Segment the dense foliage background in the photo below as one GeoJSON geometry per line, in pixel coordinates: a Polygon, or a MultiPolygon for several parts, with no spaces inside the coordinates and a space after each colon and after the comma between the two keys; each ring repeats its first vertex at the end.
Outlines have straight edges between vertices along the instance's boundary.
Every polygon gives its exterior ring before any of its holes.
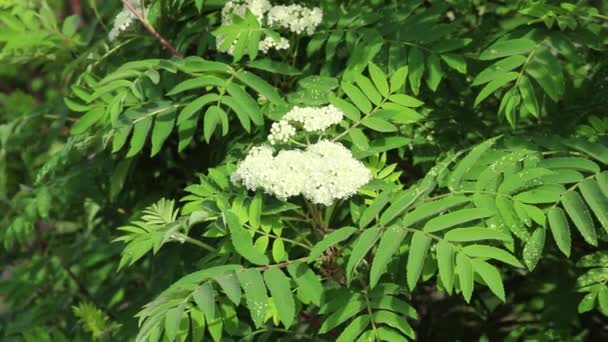
{"type": "Polygon", "coordinates": [[[251,10],[222,17],[223,0],[78,1],[40,0],[0,0],[0,271],[0,340],[5,341],[191,341],[283,340],[563,341],[608,340],[608,1],[371,0],[300,1],[301,6],[322,9],[322,21],[309,32],[274,26],[251,10]],[[345,145],[374,177],[352,197],[324,206],[298,196],[282,201],[261,190],[250,191],[229,179],[253,146],[264,144],[272,125],[294,106],[316,107],[331,104],[342,111],[345,120],[319,135],[345,145]],[[288,47],[261,51],[260,40],[286,38],[288,47]]]}

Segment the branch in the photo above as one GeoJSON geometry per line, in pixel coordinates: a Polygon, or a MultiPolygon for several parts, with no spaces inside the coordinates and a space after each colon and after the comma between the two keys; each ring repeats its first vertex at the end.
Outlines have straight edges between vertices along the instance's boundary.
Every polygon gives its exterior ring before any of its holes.
{"type": "Polygon", "coordinates": [[[175,56],[183,60],[186,57],[182,54],[165,39],[155,30],[143,16],[140,12],[135,9],[127,0],[121,0],[125,7],[128,8],[130,12],[137,17],[137,18],[144,26],[148,31],[150,33],[167,49],[175,56]]]}

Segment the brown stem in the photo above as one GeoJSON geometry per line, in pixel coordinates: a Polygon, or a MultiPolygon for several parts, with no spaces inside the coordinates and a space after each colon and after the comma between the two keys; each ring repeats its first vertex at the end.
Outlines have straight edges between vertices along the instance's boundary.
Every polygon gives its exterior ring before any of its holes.
{"type": "Polygon", "coordinates": [[[182,54],[165,39],[153,28],[143,16],[142,13],[138,12],[127,0],[121,0],[125,7],[129,9],[138,19],[144,26],[165,48],[169,50],[172,54],[181,59],[186,57],[182,54]]]}
{"type": "Polygon", "coordinates": [[[82,11],[81,0],[70,0],[70,2],[71,12],[76,15],[80,18],[80,26],[82,26],[84,24],[84,20],[82,11]]]}

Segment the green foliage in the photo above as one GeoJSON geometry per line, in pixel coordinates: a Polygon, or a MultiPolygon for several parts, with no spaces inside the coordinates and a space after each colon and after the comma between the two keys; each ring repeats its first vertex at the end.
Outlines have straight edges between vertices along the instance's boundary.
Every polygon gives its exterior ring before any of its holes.
{"type": "MultiPolygon", "coordinates": [[[[0,253],[3,266],[0,281],[0,340],[15,341],[160,341],[313,340],[317,341],[502,340],[584,341],[608,339],[604,323],[608,312],[608,149],[607,89],[608,5],[600,1],[559,2],[555,1],[303,1],[303,7],[320,7],[324,17],[311,33],[289,31],[252,7],[231,15],[222,12],[225,1],[176,0],[143,2],[146,11],[121,28],[115,40],[107,37],[123,4],[97,1],[9,1],[0,2],[0,209],[0,253]],[[255,146],[268,144],[268,134],[291,108],[331,106],[344,114],[340,122],[324,130],[306,130],[306,124],[293,119],[294,136],[273,146],[276,155],[323,141],[342,144],[369,172],[371,181],[327,207],[299,195],[280,200],[262,188],[246,189],[234,175],[255,146]],[[263,39],[290,42],[285,49],[260,49],[263,39]]],[[[274,174],[284,190],[294,186],[293,174],[274,174]]],[[[307,17],[287,24],[309,24],[307,17]]],[[[269,162],[258,170],[274,168],[269,162]]]]}

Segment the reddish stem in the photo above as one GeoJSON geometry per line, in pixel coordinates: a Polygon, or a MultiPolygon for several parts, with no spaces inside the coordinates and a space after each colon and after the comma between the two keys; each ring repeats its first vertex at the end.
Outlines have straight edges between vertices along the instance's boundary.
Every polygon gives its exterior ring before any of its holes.
{"type": "Polygon", "coordinates": [[[139,12],[126,0],[121,0],[125,7],[129,9],[141,22],[148,31],[150,33],[167,49],[174,55],[181,59],[186,57],[182,54],[175,48],[155,30],[147,21],[142,15],[143,14],[139,12]]]}

